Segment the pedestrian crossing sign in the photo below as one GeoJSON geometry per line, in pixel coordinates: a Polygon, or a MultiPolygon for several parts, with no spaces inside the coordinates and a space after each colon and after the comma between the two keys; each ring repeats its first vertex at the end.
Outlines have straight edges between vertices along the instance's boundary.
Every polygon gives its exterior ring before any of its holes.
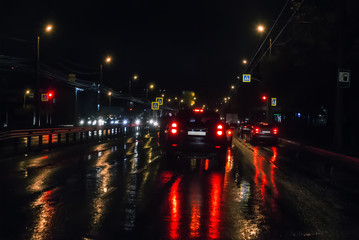
{"type": "Polygon", "coordinates": [[[151,105],[151,109],[154,110],[159,110],[159,104],[156,100],[156,102],[152,102],[151,105]]]}
{"type": "Polygon", "coordinates": [[[157,101],[159,105],[163,105],[163,98],[161,97],[157,97],[156,99],[156,103],[157,101]]]}
{"type": "Polygon", "coordinates": [[[243,82],[251,82],[251,74],[243,74],[243,82]]]}
{"type": "Polygon", "coordinates": [[[271,106],[276,106],[277,104],[277,99],[275,98],[271,98],[271,106]]]}

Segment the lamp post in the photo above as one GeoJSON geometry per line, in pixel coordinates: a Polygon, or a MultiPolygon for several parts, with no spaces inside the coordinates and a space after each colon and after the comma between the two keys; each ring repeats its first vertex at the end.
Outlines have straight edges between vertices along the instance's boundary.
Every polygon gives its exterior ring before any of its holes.
{"type": "Polygon", "coordinates": [[[132,80],[137,80],[138,79],[138,75],[136,74],[135,74],[129,78],[129,97],[131,100],[131,90],[132,80]]]}
{"type": "Polygon", "coordinates": [[[24,109],[26,105],[26,97],[30,94],[30,90],[26,90],[24,94],[24,98],[23,107],[24,109]]]}
{"type": "MultiPolygon", "coordinates": [[[[36,86],[35,90],[36,106],[36,112],[34,115],[34,122],[33,120],[34,125],[39,127],[41,126],[40,115],[41,100],[40,89],[40,34],[37,35],[36,50],[36,86]]],[[[53,29],[53,25],[50,24],[45,27],[45,32],[48,33],[52,31],[53,29]]]]}
{"type": "Polygon", "coordinates": [[[109,100],[109,105],[111,108],[111,100],[112,92],[108,92],[109,100]]]}
{"type": "MultiPolygon", "coordinates": [[[[101,62],[100,67],[100,75],[99,82],[97,86],[97,112],[100,112],[101,105],[100,102],[100,96],[102,88],[103,74],[103,62],[101,62]]],[[[109,63],[113,60],[112,59],[111,57],[106,57],[104,63],[109,63]]]]}

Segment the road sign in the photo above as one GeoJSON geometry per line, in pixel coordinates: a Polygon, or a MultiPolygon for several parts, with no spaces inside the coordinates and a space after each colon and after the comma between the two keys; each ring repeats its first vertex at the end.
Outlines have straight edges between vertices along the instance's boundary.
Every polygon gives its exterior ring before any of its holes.
{"type": "Polygon", "coordinates": [[[152,102],[151,105],[151,109],[154,110],[159,110],[159,104],[156,100],[156,102],[152,102]]]}
{"type": "Polygon", "coordinates": [[[243,82],[251,82],[251,74],[243,74],[243,82]]]}
{"type": "Polygon", "coordinates": [[[156,103],[157,101],[159,105],[163,105],[163,98],[161,97],[157,97],[156,99],[156,103]]]}
{"type": "Polygon", "coordinates": [[[349,88],[350,86],[350,70],[343,69],[339,69],[338,72],[338,87],[341,88],[349,88]]]}
{"type": "Polygon", "coordinates": [[[275,98],[271,98],[271,106],[276,106],[277,104],[277,99],[275,98]]]}
{"type": "Polygon", "coordinates": [[[48,94],[41,94],[41,101],[48,101],[48,94]]]}

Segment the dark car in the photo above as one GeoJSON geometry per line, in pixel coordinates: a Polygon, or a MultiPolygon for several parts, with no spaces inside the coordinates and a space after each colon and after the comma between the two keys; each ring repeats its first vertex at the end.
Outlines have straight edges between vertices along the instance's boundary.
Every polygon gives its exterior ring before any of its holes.
{"type": "Polygon", "coordinates": [[[220,120],[220,116],[216,113],[212,111],[208,111],[201,109],[194,109],[192,110],[180,110],[176,116],[170,119],[164,132],[164,144],[168,154],[172,156],[185,155],[189,153],[197,153],[201,155],[209,156],[214,155],[224,157],[228,149],[231,145],[232,137],[232,130],[227,128],[227,126],[224,122],[220,120]]]}
{"type": "Polygon", "coordinates": [[[239,132],[241,138],[242,136],[242,138],[246,136],[244,135],[249,135],[252,129],[252,123],[248,122],[242,122],[239,127],[239,132]]]}
{"type": "Polygon", "coordinates": [[[251,131],[249,136],[249,140],[252,144],[261,143],[267,143],[275,145],[278,143],[278,136],[279,132],[278,127],[275,126],[271,124],[264,122],[259,122],[261,123],[256,123],[251,125],[251,131]]]}

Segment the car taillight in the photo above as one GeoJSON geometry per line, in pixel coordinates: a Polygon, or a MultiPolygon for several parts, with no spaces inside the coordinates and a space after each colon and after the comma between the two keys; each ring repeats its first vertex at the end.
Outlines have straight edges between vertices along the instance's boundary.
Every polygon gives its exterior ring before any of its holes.
{"type": "Polygon", "coordinates": [[[218,124],[217,127],[217,131],[216,132],[217,136],[222,136],[223,134],[223,128],[224,128],[222,124],[218,124]]]}
{"type": "Polygon", "coordinates": [[[258,134],[260,133],[260,129],[259,128],[255,128],[255,133],[258,134]]]}
{"type": "Polygon", "coordinates": [[[278,129],[277,128],[273,128],[273,134],[278,134],[278,129]]]}
{"type": "Polygon", "coordinates": [[[176,122],[172,122],[170,126],[171,126],[170,129],[170,133],[174,135],[178,133],[178,124],[176,122]]]}
{"type": "Polygon", "coordinates": [[[232,135],[232,131],[231,130],[227,130],[227,136],[231,136],[232,135]]]}

